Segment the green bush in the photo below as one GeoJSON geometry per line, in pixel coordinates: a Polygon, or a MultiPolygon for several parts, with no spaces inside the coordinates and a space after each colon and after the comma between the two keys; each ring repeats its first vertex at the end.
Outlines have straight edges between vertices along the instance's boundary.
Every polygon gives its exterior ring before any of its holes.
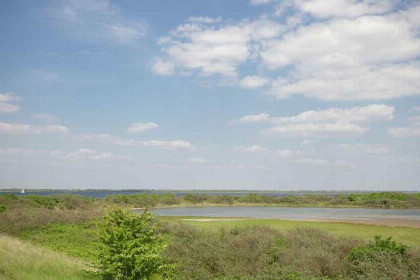
{"type": "Polygon", "coordinates": [[[1,204],[0,205],[0,212],[2,212],[6,211],[7,207],[5,205],[1,204]]]}
{"type": "Polygon", "coordinates": [[[415,279],[414,276],[419,274],[413,273],[415,269],[411,268],[407,252],[407,246],[392,241],[391,237],[387,238],[383,238],[379,235],[375,236],[375,240],[365,245],[360,245],[354,248],[348,255],[348,259],[352,264],[353,266],[350,273],[353,279],[415,279]]]}
{"type": "Polygon", "coordinates": [[[102,272],[106,279],[125,280],[150,279],[157,276],[164,278],[170,277],[173,271],[174,265],[161,255],[167,246],[167,243],[161,235],[157,233],[157,228],[151,213],[144,211],[141,215],[133,214],[128,210],[116,209],[110,211],[105,217],[101,229],[100,239],[102,244],[101,252],[99,255],[99,263],[102,272]]]}

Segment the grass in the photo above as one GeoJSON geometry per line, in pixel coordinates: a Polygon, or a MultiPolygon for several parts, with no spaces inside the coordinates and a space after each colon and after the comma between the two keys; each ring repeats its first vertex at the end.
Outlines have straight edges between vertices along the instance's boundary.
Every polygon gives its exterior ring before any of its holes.
{"type": "Polygon", "coordinates": [[[86,263],[92,264],[99,252],[99,245],[98,228],[95,222],[88,222],[83,224],[52,224],[47,226],[28,229],[21,232],[18,236],[20,238],[31,242],[60,252],[64,252],[68,255],[82,260],[86,263]]]}
{"type": "MultiPolygon", "coordinates": [[[[198,217],[159,217],[162,230],[172,242],[167,252],[168,256],[180,260],[179,279],[324,279],[336,279],[333,277],[351,273],[353,264],[346,257],[352,249],[359,244],[363,244],[363,240],[373,242],[375,235],[392,236],[394,240],[410,246],[410,259],[416,264],[420,242],[420,229],[323,222],[313,222],[269,219],[218,220],[203,222],[183,219],[194,219],[198,217]],[[266,266],[273,261],[277,264],[266,266]],[[312,256],[307,258],[302,256],[312,256]]],[[[46,247],[45,252],[37,255],[53,254],[50,260],[53,270],[64,262],[60,260],[62,252],[69,256],[75,257],[85,264],[92,264],[98,254],[98,229],[97,222],[92,221],[81,224],[55,224],[23,230],[18,236],[34,244],[22,243],[40,250],[37,246],[46,247]],[[59,257],[55,257],[50,249],[56,251],[59,257]]],[[[375,275],[389,266],[389,256],[380,256],[387,260],[379,260],[376,264],[365,263],[367,269],[375,269],[371,275],[375,275]]],[[[5,279],[94,279],[83,274],[78,278],[54,276],[45,278],[9,276],[5,279]]],[[[405,276],[406,269],[398,265],[398,272],[404,275],[389,279],[417,279],[405,276]]],[[[82,267],[70,258],[64,258],[65,262],[69,262],[71,267],[76,269],[82,267]]],[[[22,254],[14,250],[10,250],[14,257],[22,254]]],[[[9,252],[9,249],[0,246],[0,252],[9,252]]],[[[14,273],[21,273],[13,266],[9,269],[14,273]]],[[[44,257],[35,256],[28,259],[42,260],[44,257]]],[[[28,272],[36,268],[26,265],[28,272]]],[[[378,279],[373,276],[361,279],[378,279]]],[[[18,244],[10,246],[17,248],[22,247],[18,244]]],[[[360,279],[352,277],[343,279],[360,279]]],[[[26,253],[31,250],[23,249],[26,253]]]]}
{"type": "Polygon", "coordinates": [[[205,222],[190,220],[189,222],[188,219],[196,219],[201,217],[162,217],[162,221],[182,221],[199,229],[212,230],[216,230],[222,227],[233,227],[237,226],[241,227],[252,226],[266,226],[283,231],[289,230],[302,227],[319,229],[340,237],[348,237],[359,238],[365,240],[373,240],[374,236],[379,234],[383,236],[392,236],[394,240],[412,246],[416,246],[420,247],[420,228],[392,227],[368,225],[351,224],[347,223],[325,222],[298,221],[290,220],[268,219],[248,219],[234,220],[224,219],[224,221],[218,221],[216,217],[213,221],[205,221],[205,222]]]}
{"type": "Polygon", "coordinates": [[[34,245],[5,235],[0,235],[0,280],[64,280],[101,279],[91,273],[83,272],[83,267],[80,263],[69,257],[59,253],[43,248],[34,245]]]}

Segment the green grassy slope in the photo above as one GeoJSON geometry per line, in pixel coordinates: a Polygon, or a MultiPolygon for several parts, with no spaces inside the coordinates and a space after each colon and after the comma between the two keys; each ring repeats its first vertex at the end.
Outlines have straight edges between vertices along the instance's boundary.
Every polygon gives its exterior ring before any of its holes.
{"type": "Polygon", "coordinates": [[[65,280],[100,279],[94,275],[83,271],[83,266],[78,263],[74,260],[62,254],[45,249],[17,239],[10,236],[0,235],[0,280],[65,280]]]}

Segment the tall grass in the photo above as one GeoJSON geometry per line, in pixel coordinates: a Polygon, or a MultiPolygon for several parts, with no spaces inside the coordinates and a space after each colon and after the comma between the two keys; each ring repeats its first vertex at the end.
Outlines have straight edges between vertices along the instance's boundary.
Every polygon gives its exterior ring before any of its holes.
{"type": "Polygon", "coordinates": [[[338,238],[319,230],[307,228],[299,228],[283,233],[268,227],[222,228],[217,231],[201,231],[184,224],[168,225],[164,230],[171,237],[172,241],[166,252],[167,255],[179,260],[178,274],[176,279],[198,279],[202,280],[221,279],[255,279],[266,280],[270,279],[299,280],[355,279],[374,280],[381,279],[398,280],[419,279],[420,273],[420,252],[415,248],[400,247],[395,243],[380,239],[366,243],[362,240],[345,238],[338,238]],[[400,252],[398,248],[404,248],[404,252],[400,252]]]}
{"type": "Polygon", "coordinates": [[[94,275],[86,272],[82,270],[82,266],[74,260],[62,254],[39,247],[33,245],[5,235],[0,235],[0,280],[67,280],[100,279],[94,275]]]}

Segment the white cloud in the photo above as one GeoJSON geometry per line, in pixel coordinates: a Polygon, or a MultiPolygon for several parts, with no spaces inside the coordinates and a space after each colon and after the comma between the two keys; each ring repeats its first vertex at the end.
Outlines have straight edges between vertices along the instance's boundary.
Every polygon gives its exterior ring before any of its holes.
{"type": "Polygon", "coordinates": [[[302,159],[297,159],[296,162],[306,164],[314,165],[318,165],[322,166],[329,165],[330,163],[330,162],[324,159],[318,158],[300,158],[302,159]]]}
{"type": "Polygon", "coordinates": [[[33,117],[33,118],[46,123],[54,123],[58,121],[58,118],[53,115],[49,114],[36,114],[31,116],[33,117]]]}
{"type": "Polygon", "coordinates": [[[189,142],[188,141],[176,140],[170,141],[154,140],[150,140],[148,141],[142,141],[138,143],[141,145],[155,147],[159,147],[171,149],[187,149],[187,150],[191,149],[195,149],[193,145],[189,142]]]}
{"type": "Polygon", "coordinates": [[[291,161],[297,163],[313,165],[327,165],[331,163],[328,160],[317,157],[315,155],[313,152],[306,152],[298,150],[294,150],[285,149],[281,150],[277,150],[275,154],[279,158],[283,160],[286,160],[291,161]]]}
{"type": "Polygon", "coordinates": [[[17,95],[13,93],[0,93],[0,102],[2,102],[2,103],[14,101],[21,100],[21,99],[22,98],[17,95]]]}
{"type": "Polygon", "coordinates": [[[59,1],[56,6],[50,5],[49,9],[54,16],[61,27],[68,29],[70,34],[81,40],[89,42],[120,44],[134,43],[143,38],[147,33],[149,27],[145,20],[137,18],[128,18],[123,15],[119,7],[114,3],[109,0],[94,0],[90,1],[76,0],[71,0],[67,1],[59,1]]]}
{"type": "Polygon", "coordinates": [[[269,79],[263,77],[257,76],[248,76],[246,77],[240,81],[240,86],[245,89],[253,89],[262,87],[268,84],[269,83],[269,79]]]}
{"type": "Polygon", "coordinates": [[[419,94],[420,80],[419,63],[416,59],[420,53],[420,41],[416,33],[416,23],[411,14],[415,7],[410,10],[391,14],[384,16],[365,16],[354,19],[334,19],[327,21],[313,23],[306,26],[301,26],[294,31],[287,33],[280,39],[268,41],[261,52],[261,56],[265,65],[270,69],[282,69],[294,67],[272,83],[272,88],[266,93],[282,98],[286,98],[292,95],[299,94],[309,97],[330,100],[350,100],[389,99],[403,96],[419,94]]]}
{"type": "MultiPolygon", "coordinates": [[[[237,84],[244,88],[257,88],[266,85],[269,81],[252,77],[243,77],[238,84],[238,68],[246,63],[257,70],[267,70],[265,76],[277,75],[266,93],[281,98],[287,98],[294,95],[303,95],[308,97],[326,100],[380,100],[420,94],[420,63],[418,59],[420,52],[420,40],[418,36],[420,23],[418,17],[420,6],[392,12],[395,1],[318,0],[283,1],[275,7],[281,12],[292,9],[284,20],[274,21],[268,16],[254,21],[246,20],[235,23],[201,24],[197,22],[188,22],[177,27],[171,33],[160,40],[161,50],[160,60],[173,63],[174,67],[190,74],[196,72],[202,76],[220,75],[222,80],[220,85],[237,84]],[[308,20],[307,13],[315,17],[308,20]],[[283,71],[279,78],[277,70],[283,71]]],[[[170,70],[161,72],[167,75],[175,74],[170,63],[170,70]]],[[[261,4],[269,1],[254,1],[250,4],[261,4]]],[[[157,62],[157,69],[161,68],[157,62]]]]}
{"type": "Polygon", "coordinates": [[[362,15],[371,14],[378,14],[388,12],[391,10],[396,1],[388,0],[361,0],[363,1],[357,0],[295,0],[295,6],[303,12],[308,13],[316,17],[322,18],[335,17],[357,17],[362,15]]]}
{"type": "Polygon", "coordinates": [[[112,158],[115,156],[111,153],[107,152],[100,152],[85,148],[81,149],[71,152],[65,152],[58,150],[35,150],[16,148],[10,149],[0,149],[0,157],[4,158],[8,158],[14,160],[21,158],[25,159],[50,160],[54,159],[57,160],[70,160],[74,161],[87,160],[92,160],[96,161],[101,160],[112,158]]]}
{"type": "Polygon", "coordinates": [[[259,145],[253,145],[251,146],[239,146],[234,148],[236,151],[248,153],[256,153],[268,151],[266,150],[268,149],[259,145]]]}
{"type": "Polygon", "coordinates": [[[207,159],[201,158],[190,158],[189,157],[188,162],[193,163],[199,163],[197,164],[207,163],[208,161],[207,159]]]}
{"type": "Polygon", "coordinates": [[[213,17],[192,17],[194,16],[187,18],[187,21],[195,23],[212,24],[217,23],[221,21],[221,17],[211,18],[213,17]]]}
{"type": "Polygon", "coordinates": [[[286,149],[284,150],[277,150],[276,153],[277,156],[284,159],[287,158],[293,158],[299,156],[300,156],[304,153],[302,151],[296,150],[298,151],[294,151],[286,149]]]}
{"type": "Polygon", "coordinates": [[[284,27],[274,21],[266,20],[246,21],[236,24],[226,25],[219,28],[211,24],[203,25],[199,23],[190,22],[180,25],[162,40],[159,41],[162,47],[162,60],[173,62],[179,68],[185,71],[197,70],[201,76],[219,75],[226,77],[233,78],[237,77],[237,67],[242,63],[255,56],[255,51],[258,46],[260,41],[275,37],[280,34],[284,27]]]}
{"type": "Polygon", "coordinates": [[[0,93],[0,112],[7,113],[15,112],[20,110],[20,107],[16,105],[8,103],[11,102],[21,100],[21,98],[17,95],[13,93],[0,93]]]}
{"type": "Polygon", "coordinates": [[[347,154],[360,154],[364,155],[368,154],[385,155],[390,153],[390,147],[385,145],[373,144],[340,144],[338,145],[337,146],[338,150],[343,152],[347,154]]]}
{"type": "Polygon", "coordinates": [[[348,109],[334,108],[316,111],[306,111],[295,116],[283,117],[273,117],[266,113],[245,116],[239,119],[240,122],[268,122],[275,125],[264,132],[270,134],[289,136],[297,136],[301,137],[312,136],[320,137],[329,136],[357,136],[366,132],[370,128],[359,125],[377,121],[386,121],[393,120],[395,107],[381,104],[374,104],[365,106],[358,106],[348,109]]]}
{"type": "Polygon", "coordinates": [[[273,2],[273,0],[250,0],[250,4],[252,5],[256,5],[267,4],[271,2],[273,2]]]}
{"type": "Polygon", "coordinates": [[[170,61],[166,61],[159,59],[152,65],[152,68],[153,72],[159,75],[173,75],[175,72],[175,65],[174,63],[170,61]]]}
{"type": "Polygon", "coordinates": [[[333,108],[331,109],[316,111],[306,111],[295,116],[289,117],[272,117],[271,122],[276,124],[291,123],[303,123],[326,122],[362,122],[364,123],[376,121],[381,121],[392,120],[395,109],[393,106],[384,105],[380,104],[374,104],[370,105],[360,107],[359,106],[348,109],[333,108]]]}
{"type": "Polygon", "coordinates": [[[270,119],[270,115],[266,113],[260,113],[262,114],[257,114],[244,116],[239,119],[240,122],[262,122],[269,121],[270,119]]]}
{"type": "Polygon", "coordinates": [[[420,115],[418,115],[410,118],[409,119],[409,126],[405,127],[394,127],[389,129],[388,132],[391,136],[399,138],[408,138],[412,137],[412,138],[416,137],[420,137],[420,115]]]}
{"type": "Polygon", "coordinates": [[[170,149],[193,150],[196,148],[189,142],[181,140],[174,140],[170,141],[156,140],[140,141],[129,139],[125,139],[118,136],[107,134],[78,134],[80,135],[75,135],[75,139],[80,140],[91,141],[101,143],[116,145],[120,146],[135,147],[156,147],[170,149]]]}
{"type": "Polygon", "coordinates": [[[341,136],[358,136],[366,132],[368,129],[355,124],[345,123],[300,123],[296,124],[281,125],[270,128],[264,132],[274,135],[291,136],[306,137],[313,136],[318,137],[341,136]]]}
{"type": "Polygon", "coordinates": [[[27,124],[11,123],[0,122],[0,133],[9,134],[37,134],[60,133],[66,133],[69,131],[67,127],[63,126],[55,125],[39,126],[27,124]]]}
{"type": "Polygon", "coordinates": [[[106,152],[102,152],[102,153],[89,149],[79,149],[79,150],[69,153],[65,154],[64,157],[66,159],[79,160],[83,159],[98,160],[102,160],[106,159],[111,158],[114,156],[112,153],[106,152]]]}
{"type": "Polygon", "coordinates": [[[128,132],[133,133],[139,133],[150,130],[157,129],[158,127],[157,123],[149,122],[147,123],[132,123],[128,129],[128,132]]]}
{"type": "Polygon", "coordinates": [[[388,130],[389,134],[393,136],[394,137],[401,138],[420,137],[420,127],[416,127],[412,126],[414,127],[401,127],[391,128],[388,130]]]}
{"type": "Polygon", "coordinates": [[[19,108],[21,107],[12,104],[6,103],[1,103],[0,101],[0,112],[10,113],[11,112],[15,112],[21,109],[19,108]]]}

